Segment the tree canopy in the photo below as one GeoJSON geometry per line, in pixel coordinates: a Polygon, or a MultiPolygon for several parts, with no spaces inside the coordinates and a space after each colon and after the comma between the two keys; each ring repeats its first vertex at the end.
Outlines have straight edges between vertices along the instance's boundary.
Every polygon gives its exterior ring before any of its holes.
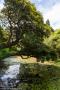
{"type": "Polygon", "coordinates": [[[49,46],[50,48],[54,50],[58,58],[60,57],[60,29],[57,30],[53,33],[50,35],[50,37],[45,40],[45,44],[49,46]]]}
{"type": "Polygon", "coordinates": [[[37,11],[37,10],[34,4],[33,4],[28,0],[4,0],[4,7],[1,12],[2,14],[2,18],[1,16],[3,23],[2,21],[2,25],[4,25],[3,29],[1,26],[0,29],[0,36],[1,38],[0,43],[0,47],[1,49],[6,48],[10,48],[15,47],[18,52],[19,50],[19,54],[21,50],[21,52],[27,51],[25,52],[30,55],[30,54],[35,56],[40,57],[44,56],[44,57],[48,56],[49,58],[49,54],[54,53],[55,56],[55,52],[59,51],[59,37],[60,39],[58,32],[54,32],[54,29],[51,27],[50,22],[48,19],[45,24],[44,21],[42,14],[40,13],[42,12],[37,11]],[[17,48],[20,48],[18,51],[17,48]]]}
{"type": "Polygon", "coordinates": [[[35,6],[28,1],[26,0],[5,0],[4,9],[2,11],[5,16],[6,16],[8,23],[10,33],[9,40],[10,43],[14,42],[14,45],[16,41],[16,43],[20,41],[18,40],[21,40],[23,35],[27,32],[29,32],[29,31],[34,33],[41,38],[42,41],[44,34],[43,35],[44,32],[43,27],[44,21],[43,23],[43,18],[41,14],[42,13],[40,13],[36,10],[35,6]]]}

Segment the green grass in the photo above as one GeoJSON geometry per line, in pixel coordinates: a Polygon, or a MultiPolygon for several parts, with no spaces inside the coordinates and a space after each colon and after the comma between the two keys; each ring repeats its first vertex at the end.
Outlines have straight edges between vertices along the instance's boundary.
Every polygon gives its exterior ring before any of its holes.
{"type": "Polygon", "coordinates": [[[34,63],[36,64],[23,64],[19,67],[21,67],[20,72],[21,76],[20,74],[20,78],[26,79],[28,78],[31,80],[29,81],[20,83],[18,87],[19,88],[21,88],[21,90],[60,90],[60,67],[55,65],[42,65],[38,64],[34,63]]]}
{"type": "Polygon", "coordinates": [[[15,54],[17,52],[11,49],[11,50],[8,48],[4,48],[6,49],[1,49],[0,52],[0,60],[1,60],[5,58],[15,54]]]}

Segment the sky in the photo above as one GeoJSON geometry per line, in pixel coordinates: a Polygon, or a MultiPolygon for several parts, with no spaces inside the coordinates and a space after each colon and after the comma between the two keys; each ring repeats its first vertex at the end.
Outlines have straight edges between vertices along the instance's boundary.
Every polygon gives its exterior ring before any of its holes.
{"type": "Polygon", "coordinates": [[[39,10],[41,12],[44,18],[44,20],[45,22],[48,18],[50,21],[51,26],[55,29],[60,28],[60,0],[31,0],[31,3],[32,1],[35,5],[38,11],[39,10]]]}
{"type": "MultiPolygon", "coordinates": [[[[47,19],[49,19],[51,26],[55,29],[60,28],[60,0],[29,0],[33,3],[34,3],[38,11],[40,11],[42,14],[44,19],[44,23],[47,19]]],[[[1,0],[0,1],[0,9],[4,8],[3,7],[3,2],[5,1],[1,0]]]]}
{"type": "Polygon", "coordinates": [[[4,0],[0,0],[0,11],[3,7],[4,0]]]}

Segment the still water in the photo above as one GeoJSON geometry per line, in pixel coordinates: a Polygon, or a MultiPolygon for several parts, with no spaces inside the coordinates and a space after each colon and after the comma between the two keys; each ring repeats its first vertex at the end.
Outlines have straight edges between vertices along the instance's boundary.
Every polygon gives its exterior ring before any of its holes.
{"type": "Polygon", "coordinates": [[[23,64],[19,61],[18,61],[16,57],[10,57],[5,59],[1,61],[0,62],[0,90],[60,90],[60,74],[57,74],[60,72],[60,68],[58,68],[51,66],[45,66],[37,64],[23,64]],[[57,73],[56,71],[55,69],[57,69],[57,73]]]}

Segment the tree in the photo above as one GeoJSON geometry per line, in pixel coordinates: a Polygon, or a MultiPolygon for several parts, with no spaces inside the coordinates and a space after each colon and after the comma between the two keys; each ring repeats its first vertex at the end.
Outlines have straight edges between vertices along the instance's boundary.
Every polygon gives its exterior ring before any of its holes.
{"type": "Polygon", "coordinates": [[[7,19],[9,29],[10,33],[9,38],[7,45],[10,46],[14,45],[21,41],[23,36],[26,32],[30,32],[28,31],[35,33],[38,37],[39,35],[40,41],[43,40],[44,32],[43,27],[44,21],[43,23],[43,18],[41,14],[41,13],[38,12],[33,4],[32,4],[27,0],[3,0],[5,1],[4,8],[2,11],[5,16],[7,19]]]}
{"type": "Polygon", "coordinates": [[[8,37],[6,41],[2,44],[0,42],[0,46],[1,50],[3,48],[11,48],[12,46],[17,47],[21,48],[20,49],[19,54],[20,52],[25,50],[25,52],[26,52],[30,55],[32,55],[36,57],[40,57],[44,55],[47,55],[47,53],[50,48],[43,43],[43,41],[45,37],[49,37],[50,33],[51,35],[52,29],[48,24],[44,24],[43,18],[40,12],[37,11],[34,5],[29,2],[31,1],[25,0],[3,0],[5,1],[3,10],[2,11],[3,15],[5,19],[3,19],[6,23],[7,21],[6,25],[8,28],[8,30],[6,30],[8,33],[8,37]]]}
{"type": "Polygon", "coordinates": [[[60,29],[57,30],[53,33],[50,35],[50,37],[45,40],[45,44],[51,48],[52,51],[53,49],[53,53],[54,51],[56,55],[54,55],[54,58],[57,54],[57,58],[60,58],[60,29]]]}
{"type": "Polygon", "coordinates": [[[49,19],[47,19],[46,24],[50,26],[50,22],[49,19]]]}
{"type": "Polygon", "coordinates": [[[54,29],[50,26],[48,24],[44,24],[44,27],[45,37],[49,37],[54,31],[54,29]]]}
{"type": "Polygon", "coordinates": [[[0,39],[4,38],[3,37],[3,33],[2,32],[3,29],[0,25],[0,39]]]}

